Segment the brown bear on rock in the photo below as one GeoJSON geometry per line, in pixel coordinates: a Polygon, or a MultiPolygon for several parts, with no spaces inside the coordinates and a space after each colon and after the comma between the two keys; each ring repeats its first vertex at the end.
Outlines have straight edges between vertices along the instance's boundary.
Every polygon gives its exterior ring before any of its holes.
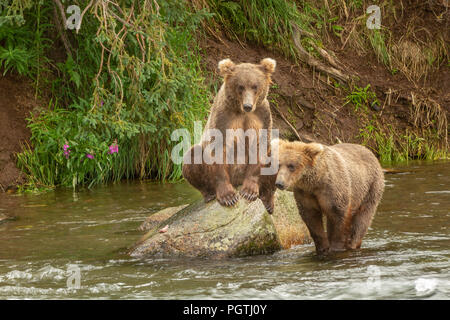
{"type": "Polygon", "coordinates": [[[225,59],[219,62],[218,66],[220,74],[225,79],[214,100],[201,142],[190,149],[184,156],[182,169],[184,178],[202,193],[205,203],[216,198],[221,205],[232,206],[237,203],[239,197],[235,188],[241,185],[240,195],[251,202],[260,197],[269,213],[273,212],[276,171],[271,175],[261,175],[261,168],[268,165],[260,161],[259,152],[261,138],[260,134],[266,134],[266,150],[270,155],[270,138],[272,126],[272,119],[267,96],[271,82],[271,76],[276,66],[276,61],[267,57],[258,64],[245,63],[235,64],[229,59],[225,59]],[[223,162],[213,161],[211,157],[222,156],[215,151],[208,155],[208,149],[213,141],[220,144],[223,152],[223,162]],[[207,132],[219,132],[223,137],[223,141],[217,140],[217,136],[212,142],[207,132]],[[245,148],[243,153],[244,157],[238,158],[239,145],[245,148]],[[195,161],[195,153],[202,155],[201,163],[195,161]],[[251,160],[256,156],[253,147],[258,149],[256,162],[251,160]],[[231,139],[226,139],[231,136],[230,130],[235,132],[231,139]],[[254,135],[246,135],[252,131],[254,135]]]}
{"type": "Polygon", "coordinates": [[[308,228],[316,246],[316,251],[320,254],[330,251],[337,251],[360,248],[362,240],[370,225],[384,191],[384,177],[382,169],[377,159],[371,151],[360,145],[344,143],[331,146],[327,146],[317,143],[290,142],[279,140],[272,140],[272,148],[275,154],[278,144],[279,170],[276,181],[276,187],[280,189],[289,188],[293,190],[300,214],[308,228]],[[326,215],[327,225],[327,234],[325,233],[322,221],[322,215],[326,215]]]}

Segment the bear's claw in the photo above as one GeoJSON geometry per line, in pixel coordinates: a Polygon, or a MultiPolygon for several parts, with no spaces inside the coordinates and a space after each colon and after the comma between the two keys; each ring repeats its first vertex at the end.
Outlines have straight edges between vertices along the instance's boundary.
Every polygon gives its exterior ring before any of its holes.
{"type": "Polygon", "coordinates": [[[249,201],[254,201],[258,198],[259,192],[259,184],[254,181],[250,179],[246,179],[243,184],[242,188],[240,191],[240,195],[244,198],[249,201]]]}
{"type": "Polygon", "coordinates": [[[264,197],[261,198],[261,199],[265,208],[269,214],[273,214],[274,210],[274,201],[273,197],[269,200],[268,200],[264,197]]]}
{"type": "Polygon", "coordinates": [[[265,205],[265,207],[266,209],[269,214],[273,214],[274,209],[273,206],[271,206],[265,205]]]}
{"type": "Polygon", "coordinates": [[[249,201],[255,201],[257,199],[258,195],[258,193],[253,192],[249,192],[245,190],[241,190],[240,193],[240,195],[244,198],[249,201]]]}
{"type": "Polygon", "coordinates": [[[224,194],[219,196],[218,194],[217,199],[218,201],[221,205],[226,206],[233,206],[238,202],[239,198],[238,194],[233,190],[232,191],[228,191],[228,192],[224,194]]]}

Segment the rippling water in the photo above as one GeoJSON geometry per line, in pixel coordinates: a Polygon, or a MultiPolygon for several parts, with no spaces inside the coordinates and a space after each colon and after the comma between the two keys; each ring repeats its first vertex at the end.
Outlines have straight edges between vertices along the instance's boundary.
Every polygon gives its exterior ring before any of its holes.
{"type": "Polygon", "coordinates": [[[143,182],[125,183],[74,193],[69,189],[38,195],[0,195],[0,212],[18,216],[17,220],[0,224],[0,298],[57,299],[119,298],[124,299],[334,299],[450,299],[450,162],[430,163],[415,163],[398,168],[402,173],[386,174],[386,190],[377,214],[360,250],[322,258],[315,256],[313,245],[299,246],[270,255],[217,261],[188,259],[167,260],[163,259],[136,260],[126,256],[126,249],[142,235],[135,230],[149,214],[163,208],[192,202],[200,197],[199,193],[185,184],[158,185],[143,182]],[[80,289],[70,288],[74,282],[72,269],[79,267],[80,289]]]}

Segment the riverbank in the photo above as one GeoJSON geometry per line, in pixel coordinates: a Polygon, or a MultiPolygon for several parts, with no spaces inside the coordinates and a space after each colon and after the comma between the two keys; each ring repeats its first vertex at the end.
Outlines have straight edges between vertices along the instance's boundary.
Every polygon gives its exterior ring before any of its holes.
{"type": "Polygon", "coordinates": [[[33,109],[39,107],[41,102],[34,97],[34,90],[31,81],[27,78],[16,75],[7,74],[7,75],[0,77],[0,172],[0,192],[14,191],[17,186],[26,182],[26,178],[24,174],[16,165],[17,159],[16,154],[23,151],[23,146],[28,143],[31,135],[30,131],[27,127],[27,119],[30,115],[33,109]]]}
{"type": "MultiPolygon", "coordinates": [[[[200,42],[204,52],[203,59],[206,63],[206,67],[215,82],[221,82],[217,70],[217,61],[227,57],[235,61],[243,60],[255,63],[266,57],[271,57],[277,60],[277,69],[273,76],[273,84],[270,94],[270,99],[275,128],[280,128],[282,137],[292,140],[317,141],[326,144],[345,142],[365,144],[385,163],[404,161],[411,159],[435,159],[448,157],[448,123],[450,108],[450,69],[449,63],[450,37],[444,30],[450,28],[450,10],[436,1],[428,4],[416,1],[386,5],[382,11],[382,28],[378,30],[367,30],[363,17],[365,5],[357,8],[352,1],[347,1],[348,8],[339,4],[329,9],[333,22],[325,22],[322,28],[312,26],[292,33],[292,43],[298,50],[306,48],[310,55],[305,58],[301,54],[298,63],[276,50],[276,46],[265,45],[246,40],[244,36],[238,37],[241,41],[231,40],[224,33],[216,33],[200,42]]],[[[311,8],[306,3],[304,9],[311,8]]],[[[287,25],[284,31],[289,34],[287,25]]]]}
{"type": "Polygon", "coordinates": [[[450,11],[443,2],[410,0],[399,3],[380,4],[382,20],[381,29],[369,30],[365,24],[368,1],[340,1],[330,7],[327,1],[318,3],[309,1],[294,5],[291,1],[271,1],[272,9],[267,11],[259,1],[227,2],[209,0],[205,2],[194,1],[185,6],[170,0],[160,7],[134,8],[137,18],[155,33],[142,36],[136,18],[118,30],[100,23],[103,14],[121,17],[126,10],[118,11],[117,7],[89,7],[80,32],[58,29],[58,11],[53,12],[53,3],[40,4],[36,15],[28,8],[22,14],[27,23],[19,27],[7,26],[10,37],[0,36],[0,50],[15,48],[18,55],[0,81],[0,191],[14,190],[16,185],[26,183],[25,189],[87,186],[125,179],[149,179],[161,181],[175,181],[181,178],[180,166],[170,162],[170,153],[174,143],[169,139],[172,130],[183,127],[191,129],[194,120],[205,121],[211,101],[221,82],[216,63],[226,57],[238,62],[257,62],[266,57],[276,58],[277,66],[269,96],[275,128],[280,129],[282,137],[290,140],[317,141],[328,145],[343,142],[359,143],[370,147],[383,163],[403,162],[412,159],[448,159],[448,120],[450,109],[450,84],[449,45],[450,11]],[[107,38],[98,38],[99,45],[90,39],[100,32],[107,34],[107,38]],[[110,145],[118,145],[118,153],[108,154],[110,145]],[[35,113],[30,123],[25,122],[32,109],[35,113]],[[153,40],[159,37],[162,43],[153,40]]]}

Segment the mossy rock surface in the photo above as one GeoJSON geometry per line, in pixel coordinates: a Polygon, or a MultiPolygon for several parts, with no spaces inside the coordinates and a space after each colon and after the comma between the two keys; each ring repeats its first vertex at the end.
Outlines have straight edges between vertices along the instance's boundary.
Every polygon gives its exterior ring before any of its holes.
{"type": "MultiPolygon", "coordinates": [[[[235,257],[264,254],[269,254],[284,248],[277,231],[279,224],[273,222],[282,216],[285,221],[292,221],[285,216],[298,216],[294,198],[291,192],[276,191],[275,200],[275,213],[273,217],[268,214],[260,200],[249,202],[241,199],[235,207],[229,208],[221,206],[217,201],[206,203],[200,200],[188,206],[176,209],[164,210],[153,215],[165,216],[170,212],[171,216],[158,224],[146,233],[130,251],[130,255],[137,257],[163,256],[168,257],[203,257],[216,258],[235,257]],[[163,228],[164,232],[160,232],[163,228]]],[[[299,238],[309,240],[309,234],[301,234],[299,238]]],[[[307,230],[304,225],[300,230],[307,230]]]]}

